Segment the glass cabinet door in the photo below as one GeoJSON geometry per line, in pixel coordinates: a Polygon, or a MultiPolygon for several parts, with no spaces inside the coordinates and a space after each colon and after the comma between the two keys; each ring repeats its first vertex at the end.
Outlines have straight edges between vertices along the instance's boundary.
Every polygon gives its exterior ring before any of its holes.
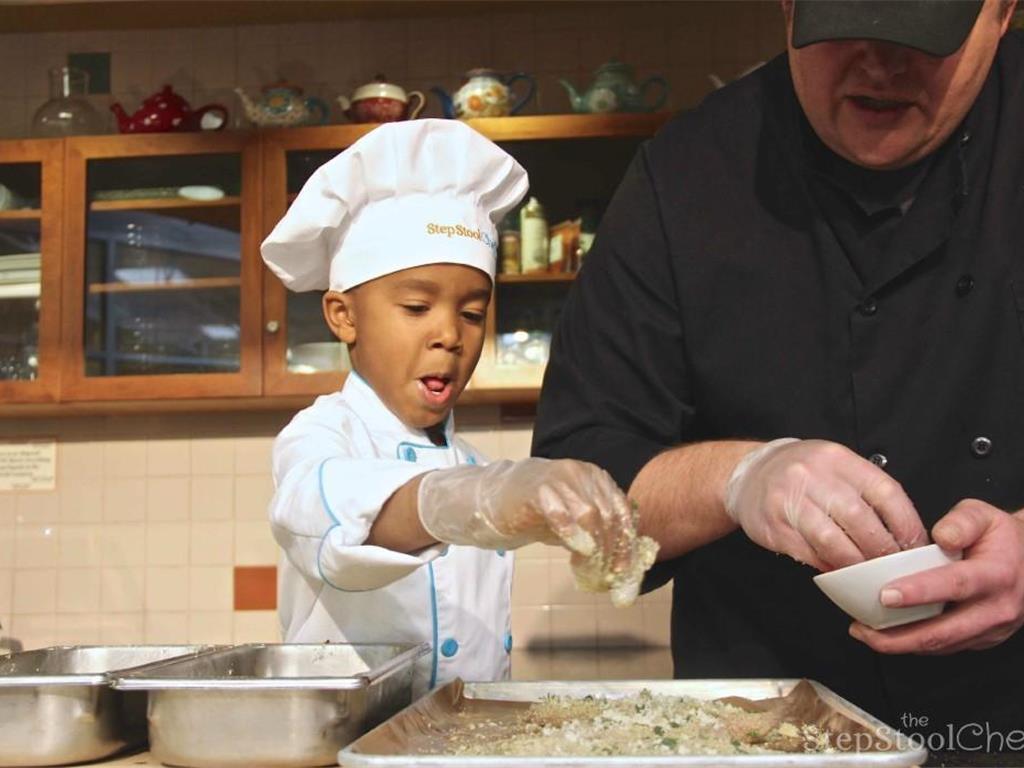
{"type": "MultiPolygon", "coordinates": [[[[337,390],[350,366],[346,347],[334,337],[324,321],[322,309],[322,291],[294,292],[286,289],[268,269],[264,272],[264,391],[268,394],[315,394],[337,390]]],[[[291,204],[305,183],[319,167],[334,157],[373,126],[342,126],[338,127],[298,129],[264,133],[264,237],[271,231],[291,204]]]]}
{"type": "Polygon", "coordinates": [[[89,156],[88,149],[81,154],[84,173],[84,225],[75,255],[76,295],[81,299],[81,338],[75,378],[82,382],[81,391],[112,397],[155,396],[154,386],[174,397],[229,395],[252,391],[250,369],[256,374],[258,343],[246,351],[246,331],[254,335],[260,295],[246,286],[254,278],[255,266],[246,263],[253,251],[246,225],[248,186],[245,152],[234,146],[209,147],[204,136],[197,136],[173,154],[89,156]]]}
{"type": "MultiPolygon", "coordinates": [[[[288,290],[286,302],[286,322],[284,327],[286,342],[285,360],[287,372],[294,374],[336,373],[350,369],[346,347],[335,338],[324,321],[322,310],[322,291],[315,291],[298,293],[288,290]]],[[[316,169],[338,154],[339,150],[297,150],[286,152],[287,189],[289,205],[316,169]]]]}
{"type": "Polygon", "coordinates": [[[59,293],[60,217],[60,179],[61,147],[59,142],[0,142],[0,402],[53,400],[56,396],[59,293]]]}

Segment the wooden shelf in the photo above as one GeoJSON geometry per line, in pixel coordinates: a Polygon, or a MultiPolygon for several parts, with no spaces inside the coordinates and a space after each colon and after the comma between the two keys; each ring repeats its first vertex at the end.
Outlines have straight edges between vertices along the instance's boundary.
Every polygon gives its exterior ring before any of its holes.
{"type": "Polygon", "coordinates": [[[520,284],[541,283],[564,282],[572,282],[576,277],[577,273],[573,272],[567,273],[550,273],[539,272],[535,273],[518,274],[508,273],[501,273],[496,276],[497,283],[502,284],[520,284]]]}
{"type": "Polygon", "coordinates": [[[216,200],[206,201],[194,200],[186,198],[166,198],[110,200],[97,200],[90,203],[90,211],[116,211],[131,210],[136,211],[178,209],[202,209],[240,206],[241,198],[237,196],[226,196],[216,200]]]}
{"type": "Polygon", "coordinates": [[[559,114],[470,119],[466,122],[481,133],[494,141],[509,141],[631,137],[650,137],[673,115],[670,111],[649,113],[573,114],[559,114]]]}
{"type": "Polygon", "coordinates": [[[239,277],[213,277],[171,282],[149,283],[93,283],[88,286],[88,294],[132,293],[166,291],[202,290],[240,287],[241,281],[239,277]]]}
{"type": "Polygon", "coordinates": [[[15,209],[11,210],[0,210],[0,221],[9,220],[36,220],[41,219],[42,215],[41,209],[15,209]]]}
{"type": "MultiPolygon", "coordinates": [[[[575,114],[556,114],[470,119],[466,123],[493,141],[517,141],[598,138],[650,137],[675,113],[669,112],[647,113],[575,114]]],[[[289,149],[342,149],[375,128],[379,124],[339,124],[334,125],[268,129],[263,132],[266,138],[289,149]]]]}
{"type": "Polygon", "coordinates": [[[226,196],[220,199],[209,201],[200,201],[183,198],[168,198],[92,201],[89,206],[90,213],[123,212],[136,212],[151,213],[169,216],[191,222],[201,223],[229,230],[239,230],[241,214],[241,198],[236,196],[226,196]]]}
{"type": "MultiPolygon", "coordinates": [[[[251,397],[224,397],[181,399],[164,398],[145,400],[74,401],[51,403],[28,403],[22,404],[0,403],[0,418],[43,418],[48,417],[193,412],[253,412],[276,411],[295,412],[310,405],[318,394],[251,397]]],[[[515,387],[502,389],[466,390],[458,400],[458,406],[491,405],[534,405],[539,399],[539,387],[515,387]]]]}

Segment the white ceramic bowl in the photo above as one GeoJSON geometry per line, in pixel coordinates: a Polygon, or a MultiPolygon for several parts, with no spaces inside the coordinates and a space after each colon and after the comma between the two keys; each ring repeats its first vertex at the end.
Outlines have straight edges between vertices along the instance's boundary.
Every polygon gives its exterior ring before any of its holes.
{"type": "Polygon", "coordinates": [[[895,579],[949,564],[962,558],[960,552],[950,553],[933,544],[869,560],[815,576],[813,581],[833,602],[855,619],[874,629],[883,629],[934,617],[942,612],[945,603],[938,602],[908,607],[887,608],[880,603],[879,594],[884,586],[895,579]]]}

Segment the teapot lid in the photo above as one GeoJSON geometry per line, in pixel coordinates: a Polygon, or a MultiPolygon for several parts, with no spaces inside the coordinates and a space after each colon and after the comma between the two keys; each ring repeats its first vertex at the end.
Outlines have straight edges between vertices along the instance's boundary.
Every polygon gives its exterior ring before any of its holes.
{"type": "Polygon", "coordinates": [[[370,98],[386,98],[395,99],[403,102],[407,102],[407,96],[405,90],[396,84],[387,82],[387,78],[382,74],[377,74],[373,82],[367,83],[357,88],[352,97],[353,101],[370,98]]]}
{"type": "Polygon", "coordinates": [[[170,84],[165,84],[162,88],[145,99],[143,103],[147,105],[153,105],[160,101],[176,103],[180,105],[187,105],[187,101],[179,94],[175,92],[170,84]]]}
{"type": "Polygon", "coordinates": [[[629,73],[632,69],[630,65],[619,61],[613,58],[598,67],[595,73],[597,74],[613,72],[629,73]]]}
{"type": "Polygon", "coordinates": [[[466,79],[470,79],[476,77],[488,77],[499,78],[499,74],[497,70],[489,67],[481,67],[468,70],[465,74],[466,79]]]}
{"type": "Polygon", "coordinates": [[[299,95],[304,93],[303,89],[299,86],[294,85],[283,79],[261,86],[261,92],[266,94],[274,90],[284,89],[285,90],[293,91],[299,95]]]}

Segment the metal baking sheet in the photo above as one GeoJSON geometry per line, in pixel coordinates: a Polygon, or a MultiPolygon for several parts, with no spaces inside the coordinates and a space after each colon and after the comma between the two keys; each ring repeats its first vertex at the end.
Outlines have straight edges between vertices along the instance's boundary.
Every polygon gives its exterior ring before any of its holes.
{"type": "MultiPolygon", "coordinates": [[[[928,756],[925,749],[819,683],[807,681],[820,701],[832,712],[853,721],[857,728],[871,733],[892,746],[887,751],[762,755],[713,756],[706,755],[565,757],[456,756],[418,753],[394,748],[403,738],[400,734],[413,730],[401,727],[403,718],[429,718],[433,698],[459,695],[450,688],[463,683],[455,681],[421,699],[340,751],[337,760],[345,768],[396,768],[400,766],[444,766],[448,768],[602,768],[633,766],[677,766],[689,768],[707,768],[727,766],[810,768],[815,765],[830,768],[891,768],[922,765],[928,756]]],[[[655,694],[710,699],[740,697],[754,701],[788,696],[803,681],[796,679],[733,679],[729,680],[551,681],[466,683],[461,694],[470,707],[475,700],[484,708],[487,702],[535,702],[548,695],[621,697],[635,695],[645,688],[655,694]]]]}
{"type": "Polygon", "coordinates": [[[163,664],[117,677],[112,684],[120,690],[149,691],[149,749],[156,759],[170,765],[197,768],[238,768],[254,765],[285,768],[334,764],[339,749],[411,702],[413,662],[430,651],[429,645],[369,644],[257,644],[221,650],[180,663],[163,664]]]}
{"type": "Polygon", "coordinates": [[[93,761],[109,756],[125,748],[143,745],[145,741],[146,694],[142,693],[125,694],[113,690],[108,686],[110,673],[207,650],[207,646],[176,646],[88,646],[44,648],[0,657],[0,766],[41,766],[93,761]]]}

